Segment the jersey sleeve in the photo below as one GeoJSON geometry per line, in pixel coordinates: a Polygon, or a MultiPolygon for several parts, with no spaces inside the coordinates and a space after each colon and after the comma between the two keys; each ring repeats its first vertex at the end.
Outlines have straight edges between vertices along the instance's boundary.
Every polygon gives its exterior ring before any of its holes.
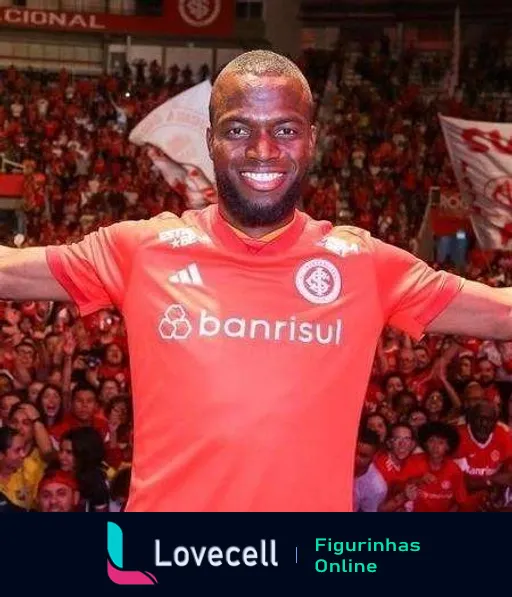
{"type": "Polygon", "coordinates": [[[50,246],[46,248],[46,258],[52,274],[77,305],[83,317],[102,308],[114,306],[121,310],[126,289],[130,275],[134,252],[138,244],[139,232],[143,223],[135,222],[121,222],[86,235],[82,241],[70,245],[50,246]]]}
{"type": "Polygon", "coordinates": [[[399,328],[418,340],[422,337],[426,327],[443,311],[463,287],[464,279],[456,275],[443,271],[436,271],[421,260],[406,251],[372,238],[373,248],[373,253],[377,282],[384,318],[387,324],[399,328]]]}

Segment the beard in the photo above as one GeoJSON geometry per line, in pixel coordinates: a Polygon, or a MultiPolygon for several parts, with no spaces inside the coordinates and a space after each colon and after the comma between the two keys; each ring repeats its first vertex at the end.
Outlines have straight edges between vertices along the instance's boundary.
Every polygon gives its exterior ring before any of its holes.
{"type": "Polygon", "coordinates": [[[305,175],[296,178],[278,202],[267,205],[249,201],[240,193],[225,171],[215,170],[215,175],[218,193],[227,212],[233,221],[245,226],[254,228],[274,225],[282,221],[294,211],[300,197],[303,182],[305,175]]]}

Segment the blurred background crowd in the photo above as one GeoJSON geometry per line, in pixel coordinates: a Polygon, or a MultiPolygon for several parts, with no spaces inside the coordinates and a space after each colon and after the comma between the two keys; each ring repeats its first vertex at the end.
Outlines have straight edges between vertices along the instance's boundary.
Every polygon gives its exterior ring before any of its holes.
{"type": "MultiPolygon", "coordinates": [[[[410,45],[397,57],[386,34],[363,42],[340,42],[333,51],[305,49],[296,61],[311,82],[317,106],[318,148],[301,199],[302,208],[314,218],[365,228],[379,238],[418,254],[432,187],[456,193],[456,184],[439,123],[438,113],[470,119],[507,122],[512,120],[512,67],[507,36],[462,49],[458,90],[450,97],[443,91],[451,57],[445,52],[424,54],[410,45]]],[[[120,314],[110,309],[82,319],[74,306],[44,302],[0,303],[0,512],[53,511],[122,511],[127,500],[133,443],[130,372],[125,329],[120,314]]],[[[99,76],[78,75],[65,68],[56,71],[8,66],[0,71],[0,150],[4,171],[23,173],[23,235],[4,217],[0,227],[0,243],[15,247],[76,242],[93,230],[120,220],[148,218],[167,210],[179,215],[187,208],[184,188],[169,186],[144,150],[128,141],[129,131],[157,106],[191,86],[212,76],[208,63],[194,71],[185,63],[164,67],[157,61],[137,60],[99,76]]],[[[512,342],[501,343],[464,337],[426,336],[418,344],[398,330],[386,328],[380,340],[362,415],[354,468],[356,511],[509,511],[512,507],[512,342]]],[[[468,228],[460,232],[463,251],[446,251],[438,243],[430,256],[431,264],[495,286],[512,285],[511,255],[504,251],[482,251],[468,228]]]]}

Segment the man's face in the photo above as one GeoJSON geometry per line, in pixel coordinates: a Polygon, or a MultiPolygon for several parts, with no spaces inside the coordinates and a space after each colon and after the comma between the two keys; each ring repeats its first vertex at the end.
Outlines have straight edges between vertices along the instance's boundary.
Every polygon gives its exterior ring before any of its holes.
{"type": "Polygon", "coordinates": [[[119,394],[118,383],[114,380],[106,380],[102,388],[100,398],[102,402],[106,403],[110,402],[113,398],[119,394]]]}
{"type": "Polygon", "coordinates": [[[9,426],[17,431],[26,443],[33,438],[33,424],[30,418],[24,408],[18,408],[9,421],[9,426]]]}
{"type": "Polygon", "coordinates": [[[477,372],[479,381],[484,385],[489,385],[494,381],[495,375],[495,371],[494,367],[490,361],[486,360],[483,360],[478,363],[478,370],[477,372]]]}
{"type": "Polygon", "coordinates": [[[429,367],[430,363],[430,358],[428,353],[423,346],[415,349],[414,353],[416,358],[416,369],[420,371],[424,371],[429,367]]]}
{"type": "Polygon", "coordinates": [[[412,373],[416,367],[416,359],[414,351],[409,349],[404,349],[400,351],[399,360],[399,364],[400,372],[405,375],[408,375],[412,373]]]}
{"type": "Polygon", "coordinates": [[[241,75],[229,74],[222,79],[214,97],[211,128],[207,131],[207,143],[214,166],[219,195],[219,204],[231,220],[250,227],[266,226],[277,224],[292,213],[298,199],[302,183],[312,159],[316,137],[316,132],[310,121],[310,106],[307,95],[298,80],[287,77],[241,75]]]}
{"type": "Polygon", "coordinates": [[[56,386],[60,386],[62,382],[62,373],[59,369],[54,369],[54,371],[49,375],[48,379],[48,383],[49,383],[56,386]]]}
{"type": "Polygon", "coordinates": [[[416,405],[416,401],[414,397],[408,394],[404,393],[399,397],[397,407],[397,411],[399,415],[407,415],[416,405]]]}
{"type": "Polygon", "coordinates": [[[468,418],[470,428],[473,435],[476,440],[481,443],[485,443],[495,428],[497,420],[497,414],[494,405],[490,403],[481,403],[473,408],[468,418]]]}
{"type": "Polygon", "coordinates": [[[17,348],[17,353],[19,358],[20,364],[24,367],[29,368],[33,367],[34,363],[35,352],[32,346],[26,345],[22,345],[17,348]]]}
{"type": "Polygon", "coordinates": [[[399,460],[405,460],[411,453],[414,447],[414,441],[410,429],[405,427],[398,427],[393,430],[390,440],[390,452],[399,460]]]}
{"type": "Polygon", "coordinates": [[[69,487],[61,483],[47,483],[39,494],[39,503],[41,512],[72,512],[78,503],[78,493],[74,491],[69,487]]]}
{"type": "Polygon", "coordinates": [[[387,429],[385,419],[379,415],[375,415],[368,419],[367,427],[378,435],[380,441],[382,442],[386,439],[387,429]]]}
{"type": "Polygon", "coordinates": [[[425,401],[425,409],[430,413],[435,413],[435,414],[439,413],[443,410],[444,404],[443,397],[439,391],[432,391],[427,397],[425,401]]]}
{"type": "Polygon", "coordinates": [[[476,403],[484,398],[484,392],[482,387],[479,383],[475,382],[466,388],[464,395],[464,405],[466,409],[471,409],[476,403]]]}
{"type": "Polygon", "coordinates": [[[106,353],[106,361],[109,365],[116,366],[122,365],[123,354],[120,348],[116,344],[112,344],[107,347],[106,353]]]}
{"type": "Polygon", "coordinates": [[[467,379],[471,378],[472,374],[472,363],[470,359],[466,358],[461,358],[459,362],[459,377],[462,379],[467,379]]]}
{"type": "Polygon", "coordinates": [[[358,442],[357,447],[356,453],[355,468],[355,476],[358,477],[366,473],[372,461],[376,451],[376,447],[372,445],[361,442],[358,442]]]}
{"type": "Polygon", "coordinates": [[[20,398],[16,396],[7,394],[0,398],[0,420],[5,421],[8,417],[10,409],[16,404],[20,402],[20,398]]]}
{"type": "Polygon", "coordinates": [[[388,399],[392,398],[396,395],[404,390],[404,387],[401,378],[393,376],[388,379],[386,386],[386,395],[388,399]]]}
{"type": "Polygon", "coordinates": [[[445,457],[449,449],[449,445],[447,440],[443,437],[431,436],[426,443],[426,450],[429,455],[435,460],[439,460],[445,457]]]}
{"type": "Polygon", "coordinates": [[[13,439],[11,445],[5,453],[0,453],[0,460],[5,468],[9,471],[13,472],[19,469],[23,463],[24,453],[24,440],[20,435],[16,435],[13,439]]]}
{"type": "Polygon", "coordinates": [[[92,421],[97,406],[95,394],[91,391],[87,390],[80,390],[75,395],[73,402],[73,413],[76,418],[83,423],[87,423],[92,421]]]}

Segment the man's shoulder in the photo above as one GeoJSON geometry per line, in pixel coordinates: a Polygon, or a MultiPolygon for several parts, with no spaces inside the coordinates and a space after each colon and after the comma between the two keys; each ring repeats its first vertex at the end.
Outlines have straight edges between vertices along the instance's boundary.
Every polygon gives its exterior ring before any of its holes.
{"type": "MultiPolygon", "coordinates": [[[[170,242],[177,239],[184,246],[189,240],[190,243],[198,237],[205,235],[201,230],[201,217],[194,211],[189,211],[184,213],[181,217],[171,212],[163,212],[153,217],[146,219],[121,221],[110,226],[105,229],[107,233],[120,242],[136,242],[137,245],[152,240],[163,242],[170,242]]],[[[197,210],[198,213],[203,210],[197,210]]]]}
{"type": "Polygon", "coordinates": [[[369,254],[375,250],[371,234],[366,230],[353,226],[332,226],[329,228],[324,228],[322,237],[318,244],[324,247],[326,250],[334,253],[341,257],[369,254]]]}

